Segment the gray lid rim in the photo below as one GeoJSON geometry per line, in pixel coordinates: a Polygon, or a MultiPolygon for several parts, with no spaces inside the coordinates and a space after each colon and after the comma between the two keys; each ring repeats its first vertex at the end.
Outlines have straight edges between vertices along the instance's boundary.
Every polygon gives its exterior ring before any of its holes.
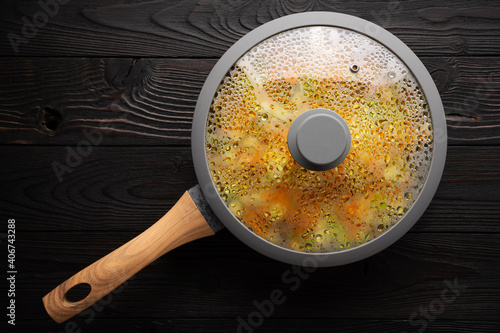
{"type": "Polygon", "coordinates": [[[285,16],[269,22],[249,32],[228,49],[216,64],[208,76],[201,90],[195,109],[192,130],[192,155],[196,174],[203,193],[214,212],[223,223],[236,237],[255,250],[271,258],[287,263],[304,266],[322,267],[342,265],[361,260],[381,251],[400,239],[419,219],[431,201],[438,187],[444,169],[447,147],[447,134],[445,114],[439,93],[430,74],[414,52],[394,35],[374,23],[346,14],[327,12],[308,12],[285,16]],[[329,26],[352,30],[374,39],[397,55],[413,73],[425,95],[429,106],[434,130],[433,154],[427,179],[415,202],[402,219],[382,235],[362,245],[338,252],[322,253],[304,253],[284,248],[269,242],[251,231],[232,214],[218,194],[209,172],[205,147],[206,122],[212,99],[220,83],[232,65],[243,55],[258,43],[276,34],[287,30],[309,26],[329,26]]]}

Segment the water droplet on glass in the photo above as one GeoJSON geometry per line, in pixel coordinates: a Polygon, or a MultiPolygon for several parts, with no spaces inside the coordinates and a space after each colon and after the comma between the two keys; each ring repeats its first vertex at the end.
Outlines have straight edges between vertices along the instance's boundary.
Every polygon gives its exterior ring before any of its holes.
{"type": "MultiPolygon", "coordinates": [[[[342,32],[338,49],[349,51],[341,54],[340,67],[331,68],[338,80],[318,73],[303,74],[299,67],[310,65],[320,68],[329,68],[330,60],[317,57],[312,61],[299,52],[293,59],[287,54],[280,55],[278,50],[287,39],[280,35],[270,43],[264,43],[255,48],[227,74],[214,96],[209,112],[205,142],[210,171],[217,192],[235,217],[253,232],[277,245],[297,251],[314,252],[341,250],[368,242],[388,230],[403,217],[420,192],[426,176],[425,168],[430,165],[434,138],[431,118],[424,94],[413,76],[399,60],[387,61],[385,51],[375,46],[376,51],[366,59],[356,57],[362,46],[354,32],[342,32]],[[290,155],[286,143],[286,130],[299,112],[311,107],[335,110],[349,124],[354,148],[342,164],[330,171],[313,174],[299,165],[290,155]],[[366,78],[381,75],[383,83],[374,88],[366,78]],[[257,80],[249,80],[245,66],[252,63],[257,80]],[[275,190],[282,193],[295,186],[301,194],[270,195],[275,190]],[[277,75],[268,81],[265,70],[272,67],[277,75]],[[310,192],[302,191],[307,187],[310,192]]],[[[319,46],[329,53],[337,48],[326,27],[319,34],[325,33],[325,41],[318,39],[319,46]]],[[[308,35],[309,28],[301,28],[302,33],[285,32],[293,36],[292,44],[310,45],[308,38],[301,44],[301,34],[308,35]]]]}

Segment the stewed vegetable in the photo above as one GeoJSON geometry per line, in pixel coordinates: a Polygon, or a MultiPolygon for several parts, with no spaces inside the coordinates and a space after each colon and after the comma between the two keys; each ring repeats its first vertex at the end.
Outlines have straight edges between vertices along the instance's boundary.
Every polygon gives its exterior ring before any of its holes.
{"type": "Polygon", "coordinates": [[[429,166],[432,147],[432,124],[425,98],[413,76],[396,56],[374,41],[361,35],[354,36],[341,29],[318,27],[288,31],[264,41],[241,58],[223,80],[213,101],[207,122],[206,149],[209,166],[216,188],[229,209],[241,222],[255,233],[273,243],[293,250],[309,252],[332,252],[360,245],[378,236],[397,222],[413,204],[422,186],[429,166]],[[300,166],[292,157],[288,149],[287,140],[288,129],[295,118],[303,112],[315,108],[324,108],[339,114],[349,126],[352,144],[349,153],[343,162],[333,169],[321,172],[308,170],[300,166]],[[293,45],[282,45],[293,39],[293,45]]]}

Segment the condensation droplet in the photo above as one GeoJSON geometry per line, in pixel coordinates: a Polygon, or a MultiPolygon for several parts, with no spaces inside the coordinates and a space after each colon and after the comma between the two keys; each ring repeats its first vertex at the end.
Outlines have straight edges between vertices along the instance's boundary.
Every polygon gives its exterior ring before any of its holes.
{"type": "Polygon", "coordinates": [[[207,118],[205,138],[207,159],[216,190],[235,217],[251,231],[277,245],[296,251],[319,252],[333,252],[360,245],[370,241],[397,223],[412,206],[425,181],[432,159],[434,130],[428,103],[418,82],[402,61],[387,48],[366,36],[338,28],[320,27],[309,27],[288,30],[273,36],[255,46],[234,64],[222,80],[211,102],[207,118]],[[313,172],[301,167],[290,154],[287,144],[287,132],[296,117],[311,108],[325,108],[337,113],[346,121],[351,132],[353,148],[342,163],[334,169],[322,172],[313,172]]]}

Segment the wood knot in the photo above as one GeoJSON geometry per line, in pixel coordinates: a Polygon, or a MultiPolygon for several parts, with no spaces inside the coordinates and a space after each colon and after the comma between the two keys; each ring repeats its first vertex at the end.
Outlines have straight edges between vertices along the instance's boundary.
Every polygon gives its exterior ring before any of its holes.
{"type": "Polygon", "coordinates": [[[467,49],[466,41],[462,38],[461,37],[457,37],[451,40],[450,48],[454,51],[455,51],[455,54],[459,54],[466,53],[467,49]]]}
{"type": "Polygon", "coordinates": [[[142,78],[144,71],[145,63],[144,59],[140,59],[136,58],[132,59],[114,58],[116,59],[109,59],[106,64],[105,69],[105,78],[109,85],[115,87],[120,88],[124,88],[129,86],[133,84],[142,78]]]}
{"type": "Polygon", "coordinates": [[[55,132],[58,128],[62,121],[63,117],[63,115],[61,111],[51,106],[46,106],[42,109],[41,118],[41,126],[45,129],[50,132],[55,132]]]}
{"type": "Polygon", "coordinates": [[[450,75],[449,74],[446,70],[442,69],[437,69],[433,71],[432,70],[431,75],[437,87],[439,92],[441,93],[446,90],[445,89],[449,80],[450,75]]]}

